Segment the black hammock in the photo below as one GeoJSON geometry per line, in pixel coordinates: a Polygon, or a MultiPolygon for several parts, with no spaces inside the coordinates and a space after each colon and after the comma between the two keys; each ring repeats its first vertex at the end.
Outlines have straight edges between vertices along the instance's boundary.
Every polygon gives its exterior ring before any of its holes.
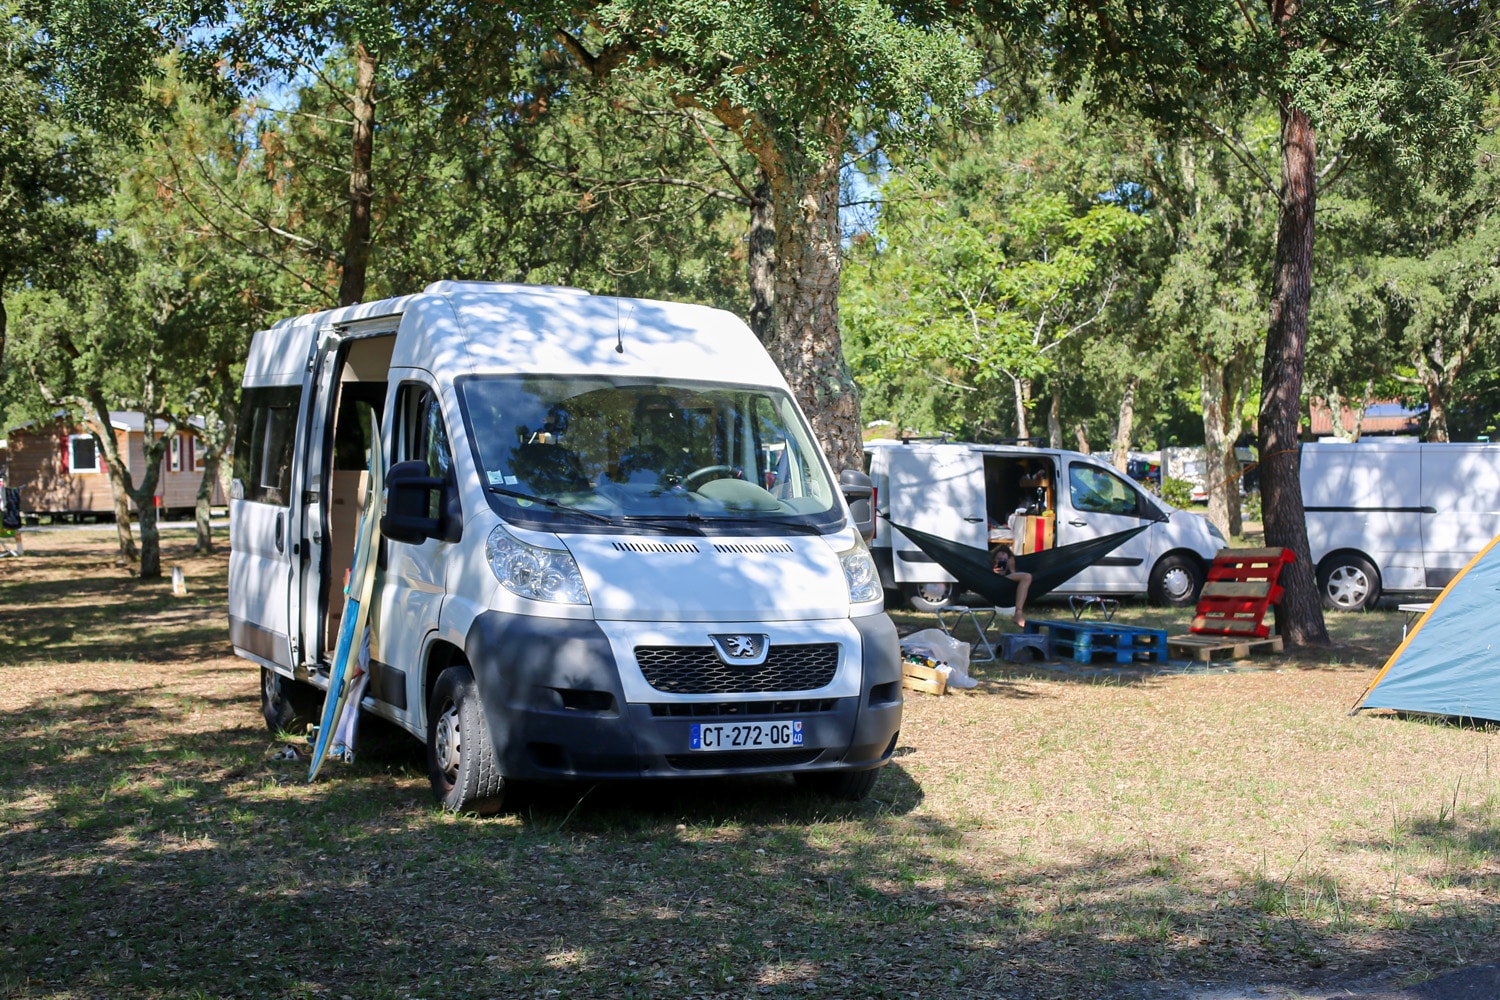
{"type": "MultiPolygon", "coordinates": [[[[989,552],[891,522],[894,526],[957,580],[960,586],[973,591],[997,607],[1014,607],[1016,583],[992,571],[989,552]]],[[[1142,525],[1134,528],[1081,542],[1015,557],[1017,570],[1031,573],[1033,578],[1028,594],[1028,601],[1048,593],[1128,540],[1146,529],[1150,525],[1142,525]]]]}

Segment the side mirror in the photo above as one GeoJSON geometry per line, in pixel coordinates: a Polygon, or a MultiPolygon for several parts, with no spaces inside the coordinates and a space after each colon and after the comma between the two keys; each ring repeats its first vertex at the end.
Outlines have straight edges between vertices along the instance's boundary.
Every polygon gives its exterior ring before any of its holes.
{"type": "Polygon", "coordinates": [[[840,488],[848,504],[856,529],[867,542],[875,535],[875,518],[873,502],[874,487],[871,478],[864,472],[846,468],[840,475],[840,488]]]}
{"type": "Polygon", "coordinates": [[[442,536],[442,518],[430,516],[435,493],[440,499],[444,484],[442,479],[430,476],[427,463],[423,461],[408,461],[392,465],[385,478],[386,500],[379,527],[382,535],[393,541],[419,545],[428,538],[442,536]]]}

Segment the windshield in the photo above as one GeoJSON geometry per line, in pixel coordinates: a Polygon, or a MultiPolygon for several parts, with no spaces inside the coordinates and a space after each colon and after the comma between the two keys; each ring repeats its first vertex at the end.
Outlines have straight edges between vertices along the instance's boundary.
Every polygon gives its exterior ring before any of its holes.
{"type": "Polygon", "coordinates": [[[498,512],[509,520],[556,529],[561,521],[580,530],[608,530],[605,523],[645,531],[664,526],[705,530],[766,525],[767,521],[831,527],[843,522],[827,472],[810,435],[788,395],[777,389],[606,377],[478,376],[459,380],[460,399],[480,475],[498,512]]]}

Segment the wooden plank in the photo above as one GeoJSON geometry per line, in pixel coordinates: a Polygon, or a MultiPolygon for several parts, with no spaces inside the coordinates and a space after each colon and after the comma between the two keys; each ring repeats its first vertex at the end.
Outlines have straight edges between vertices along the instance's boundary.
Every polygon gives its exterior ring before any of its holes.
{"type": "Polygon", "coordinates": [[[941,671],[918,664],[903,661],[903,687],[912,690],[937,695],[945,695],[947,683],[947,675],[941,671]]]}
{"type": "Polygon", "coordinates": [[[1216,555],[1215,560],[1238,561],[1262,561],[1291,562],[1295,558],[1291,550],[1279,547],[1265,547],[1261,548],[1223,548],[1216,555]]]}
{"type": "Polygon", "coordinates": [[[1236,641],[1230,638],[1217,641],[1201,635],[1184,635],[1170,638],[1167,644],[1174,655],[1184,656],[1206,662],[1218,658],[1244,659],[1257,652],[1280,652],[1284,648],[1281,636],[1236,641]]]}
{"type": "Polygon", "coordinates": [[[1209,581],[1202,589],[1200,597],[1241,597],[1265,599],[1270,592],[1272,584],[1268,579],[1247,581],[1209,581]]]}

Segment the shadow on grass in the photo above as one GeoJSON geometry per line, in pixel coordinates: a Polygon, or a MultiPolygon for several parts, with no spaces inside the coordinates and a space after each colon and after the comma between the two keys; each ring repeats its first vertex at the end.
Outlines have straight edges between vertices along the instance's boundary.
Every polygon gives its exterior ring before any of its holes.
{"type": "MultiPolygon", "coordinates": [[[[44,699],[0,719],[0,787],[6,789],[0,847],[8,900],[0,924],[9,952],[0,980],[7,995],[216,996],[608,995],[1104,996],[1149,979],[1220,976],[1273,965],[1312,982],[1372,902],[1339,899],[1337,882],[1318,872],[1216,885],[1195,877],[1196,860],[1139,850],[1099,851],[1068,864],[1028,864],[1023,850],[975,855],[965,849],[969,832],[923,810],[923,790],[897,760],[863,804],[835,803],[800,791],[784,778],[532,787],[514,812],[489,820],[449,816],[432,807],[415,742],[391,742],[309,788],[303,762],[274,763],[252,700],[149,689],[73,693],[44,699]]],[[[1447,939],[1472,954],[1494,938],[1497,906],[1411,921],[1406,928],[1447,939]]],[[[1372,965],[1408,962],[1394,937],[1366,956],[1372,965]]],[[[1444,836],[1450,831],[1413,826],[1411,836],[1444,836]]],[[[1485,839],[1464,849],[1494,849],[1485,839]]]]}

